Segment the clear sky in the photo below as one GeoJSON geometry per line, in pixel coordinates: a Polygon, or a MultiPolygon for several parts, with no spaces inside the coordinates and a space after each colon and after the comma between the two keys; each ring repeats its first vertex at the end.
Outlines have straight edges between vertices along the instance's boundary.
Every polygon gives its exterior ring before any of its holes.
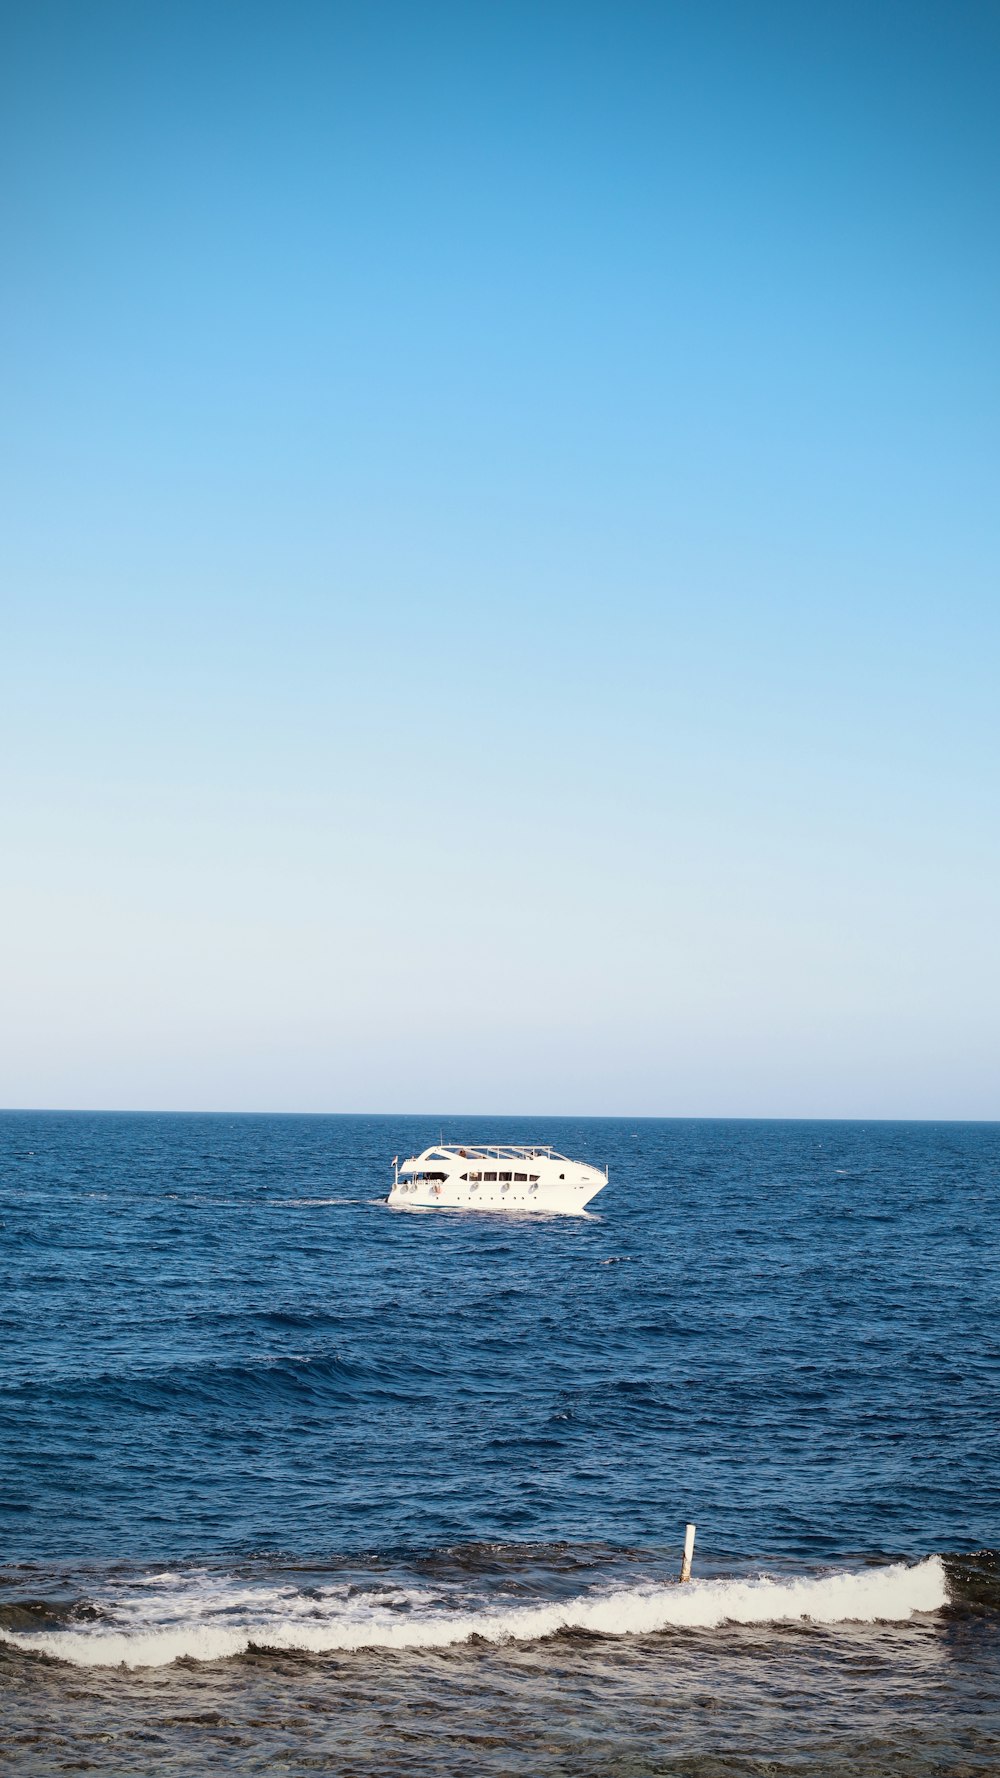
{"type": "Polygon", "coordinates": [[[0,16],[2,283],[0,1104],[34,1106],[692,1115],[1000,1116],[998,304],[1000,12],[992,2],[718,0],[270,0],[8,0],[0,16]]]}

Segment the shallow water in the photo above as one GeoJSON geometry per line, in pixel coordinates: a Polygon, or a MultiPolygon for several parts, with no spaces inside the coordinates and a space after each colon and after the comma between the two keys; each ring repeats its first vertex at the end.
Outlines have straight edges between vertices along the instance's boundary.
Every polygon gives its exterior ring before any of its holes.
{"type": "Polygon", "coordinates": [[[446,1138],[541,1139],[612,1170],[590,1218],[569,1221],[387,1211],[388,1160],[438,1139],[438,1120],[8,1115],[0,1119],[0,1204],[7,1267],[0,1313],[0,1534],[0,1674],[5,1706],[0,1754],[20,1770],[615,1773],[1000,1771],[1000,1601],[998,1499],[998,1126],[452,1120],[446,1138]],[[686,1518],[699,1522],[694,1585],[675,1584],[686,1518]]]}

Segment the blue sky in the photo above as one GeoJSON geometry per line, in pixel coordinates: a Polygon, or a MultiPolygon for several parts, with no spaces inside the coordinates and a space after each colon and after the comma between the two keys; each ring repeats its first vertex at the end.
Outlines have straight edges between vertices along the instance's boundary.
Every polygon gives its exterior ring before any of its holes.
{"type": "Polygon", "coordinates": [[[3,242],[2,811],[0,1102],[19,1105],[697,1115],[1000,1116],[997,781],[998,15],[991,5],[561,4],[34,4],[7,6],[2,23],[3,242]]]}

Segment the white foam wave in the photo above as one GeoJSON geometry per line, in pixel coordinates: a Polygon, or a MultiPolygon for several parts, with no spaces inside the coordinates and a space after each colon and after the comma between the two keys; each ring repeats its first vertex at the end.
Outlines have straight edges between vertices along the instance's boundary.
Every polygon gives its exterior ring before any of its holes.
{"type": "Polygon", "coordinates": [[[339,1197],[292,1197],[290,1198],[270,1198],[266,1200],[267,1204],[274,1207],[315,1207],[338,1206],[364,1202],[361,1198],[339,1197]]]}
{"type": "Polygon", "coordinates": [[[936,1611],[949,1600],[941,1559],[933,1556],[919,1563],[796,1578],[724,1579],[606,1589],[563,1601],[510,1606],[409,1589],[356,1593],[347,1585],[303,1592],[291,1587],[244,1586],[203,1575],[159,1575],[144,1583],[136,1595],[105,1600],[106,1619],[81,1628],[35,1633],[0,1632],[4,1641],[82,1666],[159,1667],[182,1658],[209,1661],[234,1657],[253,1645],[317,1653],[364,1649],[440,1649],[478,1637],[490,1643],[537,1640],[570,1628],[616,1637],[680,1628],[711,1630],[723,1625],[807,1621],[818,1624],[902,1622],[916,1612],[936,1611]]]}

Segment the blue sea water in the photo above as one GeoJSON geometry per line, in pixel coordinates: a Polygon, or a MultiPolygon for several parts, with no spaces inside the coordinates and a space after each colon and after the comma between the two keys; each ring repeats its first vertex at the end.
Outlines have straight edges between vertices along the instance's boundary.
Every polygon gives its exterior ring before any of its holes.
{"type": "Polygon", "coordinates": [[[21,1770],[464,1772],[1000,1771],[998,1206],[1000,1125],[12,1113],[0,1117],[0,1539],[0,1679],[6,1700],[4,1749],[21,1770]],[[455,1140],[541,1141],[610,1169],[610,1184],[581,1219],[389,1211],[389,1162],[443,1136],[455,1140]],[[699,1525],[693,1587],[675,1585],[685,1520],[699,1525]]]}

